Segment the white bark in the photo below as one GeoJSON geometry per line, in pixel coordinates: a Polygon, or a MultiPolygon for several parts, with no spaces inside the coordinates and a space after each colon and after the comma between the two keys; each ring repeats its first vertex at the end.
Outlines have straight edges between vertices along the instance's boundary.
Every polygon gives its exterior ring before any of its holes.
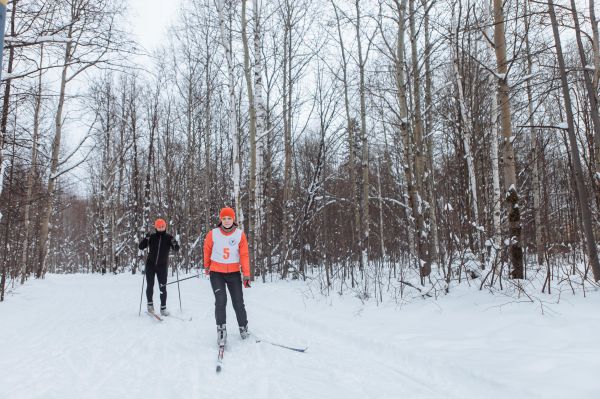
{"type": "MultiPolygon", "coordinates": [[[[38,89],[35,101],[34,111],[33,130],[31,157],[31,165],[27,179],[24,215],[24,236],[22,244],[22,249],[20,269],[21,279],[21,284],[23,284],[27,276],[27,259],[29,243],[30,224],[31,222],[30,212],[34,180],[37,169],[38,145],[39,136],[40,118],[42,94],[42,73],[41,68],[38,77],[38,89]]],[[[40,51],[40,68],[42,67],[43,61],[43,45],[40,51]]]]}
{"type": "Polygon", "coordinates": [[[500,110],[500,117],[503,140],[502,144],[506,210],[507,214],[507,230],[509,234],[509,249],[512,266],[511,277],[518,279],[524,278],[523,256],[521,242],[521,221],[519,205],[519,194],[517,189],[516,168],[515,153],[514,155],[510,99],[510,86],[508,82],[508,62],[505,32],[504,4],[502,0],[494,0],[494,43],[497,67],[497,87],[500,110]]]}
{"type": "Polygon", "coordinates": [[[423,26],[424,30],[425,46],[424,54],[425,74],[425,99],[426,119],[425,138],[427,153],[427,164],[428,170],[426,183],[429,196],[430,209],[430,229],[431,233],[430,258],[433,261],[438,260],[438,256],[441,254],[443,259],[443,250],[439,246],[439,238],[437,220],[437,195],[435,189],[435,174],[433,148],[433,139],[432,135],[433,127],[432,73],[431,66],[431,43],[429,10],[433,3],[429,4],[429,0],[422,0],[422,5],[425,11],[423,26]]]}
{"type": "Polygon", "coordinates": [[[262,79],[263,66],[261,50],[261,22],[260,20],[262,3],[258,0],[253,0],[254,22],[254,88],[255,92],[254,95],[256,114],[256,176],[255,199],[255,213],[254,217],[255,221],[255,242],[254,248],[255,254],[255,259],[260,259],[261,251],[260,252],[261,245],[259,244],[263,222],[263,173],[262,169],[263,165],[265,132],[266,128],[266,110],[263,95],[264,89],[262,79]]]}
{"type": "MultiPolygon", "coordinates": [[[[56,179],[59,163],[60,146],[62,135],[63,113],[66,95],[67,77],[67,73],[72,57],[72,41],[68,41],[66,45],[61,76],[57,110],[55,116],[55,133],[53,142],[49,176],[48,180],[45,206],[40,223],[40,240],[38,269],[36,273],[36,278],[42,278],[45,274],[49,240],[50,219],[53,207],[56,179]]],[[[71,38],[73,34],[73,29],[71,25],[68,32],[68,37],[71,38]]]]}
{"type": "Polygon", "coordinates": [[[238,216],[238,221],[241,227],[243,224],[243,214],[241,208],[240,191],[241,172],[239,150],[239,143],[237,127],[236,101],[235,92],[235,79],[232,52],[225,25],[224,9],[224,4],[225,0],[216,0],[219,16],[219,22],[222,46],[224,47],[227,62],[230,115],[229,122],[229,132],[233,145],[233,155],[232,176],[234,207],[238,216]]]}
{"type": "MultiPolygon", "coordinates": [[[[497,97],[495,93],[492,100],[491,115],[490,151],[490,157],[492,181],[492,210],[493,242],[495,250],[499,249],[501,241],[501,195],[499,169],[498,125],[498,118],[499,118],[497,97]]],[[[491,73],[489,78],[492,84],[496,83],[494,75],[491,73]]]]}
{"type": "MultiPolygon", "coordinates": [[[[532,127],[530,131],[531,163],[532,161],[532,184],[533,206],[535,229],[535,233],[536,255],[538,267],[541,268],[543,264],[543,228],[541,219],[540,198],[540,176],[538,166],[537,130],[532,127]]],[[[531,84],[531,78],[533,75],[533,70],[529,39],[530,23],[531,18],[528,9],[528,5],[526,1],[524,10],[525,14],[525,43],[527,59],[527,74],[530,78],[526,81],[526,87],[528,103],[529,123],[531,126],[535,125],[534,110],[534,102],[531,84]]]]}
{"type": "Polygon", "coordinates": [[[360,0],[356,0],[355,5],[357,14],[356,31],[358,50],[359,84],[360,110],[361,125],[360,129],[361,133],[362,157],[362,206],[361,235],[360,239],[361,253],[361,269],[368,267],[369,257],[368,249],[369,235],[369,145],[367,136],[366,115],[365,71],[365,65],[366,61],[363,56],[360,23],[361,23],[360,4],[360,0]]]}
{"type": "Polygon", "coordinates": [[[472,210],[473,223],[476,229],[476,242],[475,246],[479,251],[481,242],[480,233],[478,228],[480,224],[478,209],[478,203],[477,186],[473,156],[471,148],[472,134],[473,129],[472,124],[472,119],[465,102],[462,77],[459,68],[459,54],[458,42],[459,38],[458,21],[453,16],[453,33],[455,34],[456,46],[454,53],[454,58],[453,63],[454,71],[457,82],[459,108],[463,125],[461,130],[462,134],[463,148],[465,152],[465,159],[467,164],[467,168],[472,210]]]}
{"type": "MultiPolygon", "coordinates": [[[[501,194],[499,168],[498,124],[499,118],[498,92],[494,91],[491,108],[491,119],[490,146],[490,157],[492,184],[492,236],[493,252],[499,250],[501,242],[501,194]]],[[[494,60],[495,56],[494,49],[492,43],[486,40],[487,45],[486,48],[490,60],[494,60]]],[[[490,87],[497,86],[497,77],[494,73],[490,73],[488,77],[490,87]]],[[[493,28],[490,23],[484,33],[490,41],[493,36],[493,28]]],[[[493,13],[489,3],[484,9],[484,12],[491,17],[493,13]]]]}

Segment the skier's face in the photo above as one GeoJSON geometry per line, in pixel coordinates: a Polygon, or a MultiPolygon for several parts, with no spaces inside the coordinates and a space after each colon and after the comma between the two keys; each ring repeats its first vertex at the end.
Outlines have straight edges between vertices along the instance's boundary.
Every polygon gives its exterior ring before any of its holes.
{"type": "Polygon", "coordinates": [[[166,226],[161,226],[155,229],[159,232],[164,232],[166,230],[166,226]]]}
{"type": "Polygon", "coordinates": [[[229,228],[232,226],[234,221],[233,218],[226,216],[221,219],[221,220],[224,227],[228,229],[229,228]]]}

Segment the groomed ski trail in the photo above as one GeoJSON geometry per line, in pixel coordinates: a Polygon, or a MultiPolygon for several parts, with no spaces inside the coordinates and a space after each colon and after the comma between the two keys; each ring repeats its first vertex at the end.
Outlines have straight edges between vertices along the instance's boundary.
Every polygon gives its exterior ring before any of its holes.
{"type": "Polygon", "coordinates": [[[0,341],[2,348],[0,359],[0,398],[20,399],[121,398],[261,398],[395,399],[400,398],[593,398],[600,389],[600,385],[593,372],[600,367],[600,361],[592,349],[600,319],[596,309],[600,303],[598,294],[563,305],[551,316],[542,316],[530,305],[497,306],[498,300],[485,293],[468,291],[437,301],[418,302],[397,310],[394,305],[364,305],[353,297],[307,298],[307,289],[301,282],[257,283],[244,291],[250,330],[261,338],[292,346],[309,346],[307,353],[298,353],[249,339],[244,341],[240,338],[230,302],[227,311],[228,340],[222,372],[215,374],[216,330],[214,319],[214,298],[207,278],[193,279],[181,285],[184,313],[179,313],[176,288],[169,287],[169,307],[173,314],[192,321],[184,323],[169,316],[159,323],[144,315],[138,317],[141,275],[50,275],[42,281],[30,281],[0,304],[0,341]]]}

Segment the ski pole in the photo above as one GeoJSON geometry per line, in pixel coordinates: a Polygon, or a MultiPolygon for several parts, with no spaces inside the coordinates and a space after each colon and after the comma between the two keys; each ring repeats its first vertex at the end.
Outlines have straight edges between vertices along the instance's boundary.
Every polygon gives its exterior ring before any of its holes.
{"type": "Polygon", "coordinates": [[[190,279],[195,278],[199,278],[200,277],[199,273],[198,275],[196,275],[189,277],[166,283],[167,284],[162,284],[160,285],[161,287],[172,284],[179,283],[181,281],[189,280],[190,279]]]}
{"type": "MultiPolygon", "coordinates": [[[[143,272],[141,272],[143,283],[142,281],[142,287],[140,296],[139,311],[138,315],[141,316],[141,310],[143,294],[145,281],[145,276],[143,272]]],[[[139,270],[141,271],[141,269],[139,270]]]]}
{"type": "Polygon", "coordinates": [[[254,333],[253,335],[257,343],[263,342],[274,346],[290,350],[297,352],[304,353],[307,351],[308,347],[293,347],[274,342],[257,337],[254,333]]]}
{"type": "MultiPolygon", "coordinates": [[[[139,311],[138,316],[141,316],[141,311],[143,294],[145,281],[145,268],[143,272],[140,267],[140,271],[142,276],[142,288],[140,296],[139,311]]],[[[139,263],[140,258],[142,257],[143,251],[139,249],[138,250],[138,258],[137,262],[139,263]]],[[[148,229],[148,225],[146,221],[146,232],[148,229]]],[[[143,233],[143,232],[140,228],[140,232],[143,233]]]]}
{"type": "MultiPolygon", "coordinates": [[[[179,264],[176,263],[176,272],[178,292],[179,297],[180,309],[180,313],[182,313],[182,307],[179,282],[179,277],[178,272],[179,264]]],[[[176,240],[178,244],[179,242],[179,236],[180,235],[176,234],[176,240]]],[[[178,252],[178,257],[177,255],[178,260],[182,259],[178,252]]]]}

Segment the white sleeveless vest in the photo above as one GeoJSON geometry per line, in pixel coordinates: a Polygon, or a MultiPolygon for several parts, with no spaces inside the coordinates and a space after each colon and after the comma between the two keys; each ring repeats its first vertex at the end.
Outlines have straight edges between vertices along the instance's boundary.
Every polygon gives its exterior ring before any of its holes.
{"type": "Polygon", "coordinates": [[[212,230],[213,245],[211,259],[213,261],[224,264],[238,264],[240,261],[239,246],[242,236],[242,230],[237,229],[230,235],[224,235],[219,227],[212,230]]]}

